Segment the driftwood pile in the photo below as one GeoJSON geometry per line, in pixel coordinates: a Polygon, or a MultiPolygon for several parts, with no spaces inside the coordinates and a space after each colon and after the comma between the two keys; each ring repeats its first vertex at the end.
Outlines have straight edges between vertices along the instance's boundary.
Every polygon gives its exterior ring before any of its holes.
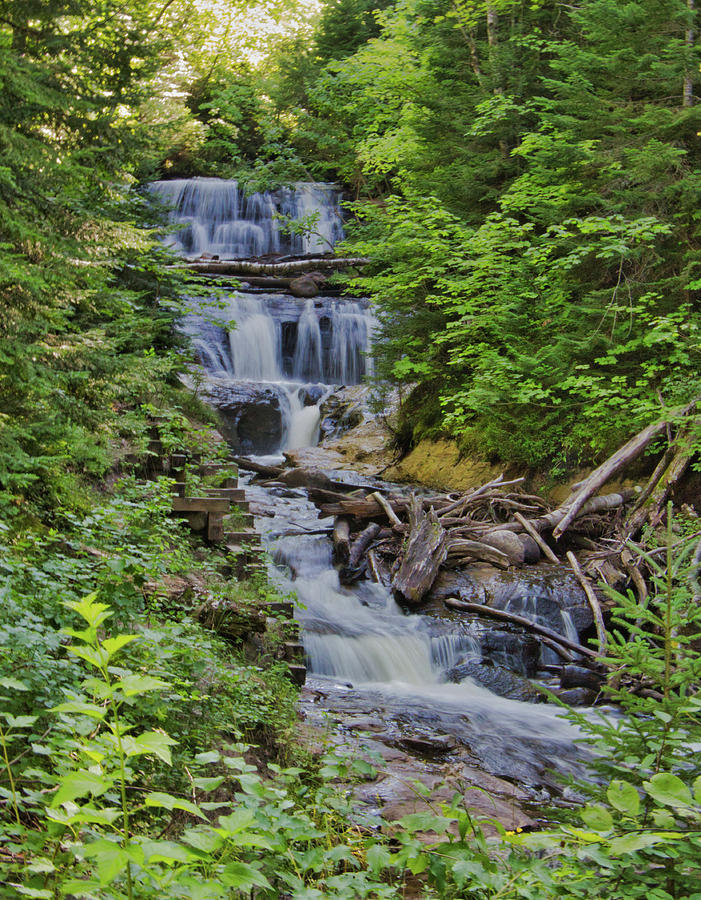
{"type": "MultiPolygon", "coordinates": [[[[616,586],[631,585],[643,603],[647,596],[643,556],[634,553],[636,539],[644,524],[657,525],[662,521],[667,501],[690,463],[696,420],[694,403],[640,432],[573,489],[566,501],[557,507],[523,489],[523,479],[506,480],[501,476],[468,492],[404,495],[386,485],[353,486],[338,482],[317,471],[260,465],[254,461],[239,459],[239,466],[290,486],[305,486],[321,517],[333,517],[334,556],[343,582],[349,584],[365,576],[390,588],[401,602],[414,607],[425,599],[442,568],[458,568],[481,561],[500,568],[518,567],[544,560],[569,566],[582,586],[593,613],[599,645],[598,652],[568,642],[561,635],[538,632],[540,639],[556,647],[566,663],[570,650],[577,653],[583,663],[594,664],[605,651],[606,639],[600,595],[592,585],[603,581],[616,586]],[[654,440],[667,436],[668,448],[644,485],[600,494],[609,479],[621,474],[654,440]]],[[[528,628],[534,625],[513,614],[454,599],[446,604],[469,612],[498,616],[528,628]]]]}

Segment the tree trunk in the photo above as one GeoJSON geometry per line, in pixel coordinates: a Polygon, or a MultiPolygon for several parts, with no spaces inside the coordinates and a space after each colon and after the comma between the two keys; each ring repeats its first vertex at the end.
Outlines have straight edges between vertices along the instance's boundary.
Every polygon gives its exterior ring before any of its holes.
{"type": "Polygon", "coordinates": [[[688,108],[692,107],[694,102],[693,85],[693,74],[694,70],[688,59],[692,56],[695,37],[695,32],[693,27],[695,14],[695,0],[687,0],[687,6],[689,13],[689,17],[688,26],[685,33],[686,57],[685,70],[682,101],[683,107],[688,108]]]}
{"type": "Polygon", "coordinates": [[[409,519],[410,529],[408,541],[399,569],[392,581],[392,589],[413,606],[419,604],[433,584],[447,555],[447,534],[440,524],[433,509],[424,514],[421,501],[413,494],[409,506],[409,519]]]}

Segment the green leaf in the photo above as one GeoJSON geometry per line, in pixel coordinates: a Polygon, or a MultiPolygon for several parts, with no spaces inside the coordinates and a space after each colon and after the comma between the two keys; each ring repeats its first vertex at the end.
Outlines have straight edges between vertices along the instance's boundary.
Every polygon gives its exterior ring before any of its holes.
{"type": "Polygon", "coordinates": [[[28,691],[29,689],[28,685],[24,682],[12,677],[7,676],[0,678],[0,686],[13,690],[20,691],[28,691]]]}
{"type": "Polygon", "coordinates": [[[132,739],[136,749],[128,755],[139,755],[144,754],[151,755],[155,755],[167,764],[172,765],[171,753],[169,748],[178,742],[163,732],[146,732],[132,739]]]}
{"type": "Polygon", "coordinates": [[[197,789],[207,792],[217,789],[225,780],[225,776],[219,776],[210,778],[204,777],[198,777],[193,779],[193,783],[197,789]]]}
{"type": "Polygon", "coordinates": [[[88,701],[67,701],[52,708],[52,712],[67,713],[76,713],[86,715],[98,720],[104,720],[106,713],[105,708],[89,702],[88,701]]]}
{"type": "Polygon", "coordinates": [[[195,762],[199,764],[203,764],[212,763],[218,762],[221,758],[221,754],[215,750],[200,753],[195,756],[195,762]]]}
{"type": "Polygon", "coordinates": [[[219,821],[221,832],[227,835],[234,834],[247,828],[255,819],[255,814],[254,810],[247,807],[239,807],[235,812],[229,815],[219,817],[219,821]]]}
{"type": "Polygon", "coordinates": [[[130,855],[117,843],[104,839],[100,839],[82,848],[82,855],[87,858],[93,858],[101,886],[105,887],[113,881],[119,874],[125,870],[130,861],[130,855]]]}
{"type": "Polygon", "coordinates": [[[372,873],[376,875],[391,864],[391,855],[387,848],[380,844],[374,844],[366,851],[366,859],[372,873]]]}
{"type": "Polygon", "coordinates": [[[92,648],[75,645],[68,645],[66,648],[68,652],[72,653],[91,665],[101,670],[107,665],[108,659],[108,655],[104,650],[100,649],[96,650],[92,648]]]}
{"type": "Polygon", "coordinates": [[[84,770],[80,770],[69,774],[61,779],[60,787],[52,799],[51,807],[57,807],[64,803],[89,794],[93,796],[101,796],[114,784],[111,778],[84,770]]]}
{"type": "Polygon", "coordinates": [[[107,652],[110,659],[115,655],[125,646],[139,637],[135,634],[123,634],[115,637],[106,639],[102,642],[102,646],[107,652]]]}
{"type": "Polygon", "coordinates": [[[36,900],[50,900],[55,896],[53,891],[45,889],[39,889],[25,886],[18,883],[9,883],[20,895],[32,898],[36,898],[36,900]]]}
{"type": "Polygon", "coordinates": [[[125,676],[113,684],[115,689],[120,689],[126,697],[132,696],[153,691],[162,690],[168,687],[168,683],[160,679],[154,677],[134,673],[125,676]]]}
{"type": "Polygon", "coordinates": [[[160,792],[153,792],[146,795],[145,800],[145,805],[152,807],[159,807],[171,810],[177,809],[185,811],[202,819],[207,819],[197,805],[187,800],[175,797],[169,794],[160,792]]]}
{"type": "Polygon", "coordinates": [[[16,717],[7,712],[3,712],[2,715],[11,729],[23,729],[31,727],[37,720],[39,716],[18,716],[16,717]]]}
{"type": "Polygon", "coordinates": [[[677,776],[671,773],[661,772],[654,775],[650,780],[643,783],[645,788],[650,796],[661,805],[675,807],[689,807],[692,802],[692,794],[687,785],[677,776]]]}
{"type": "Polygon", "coordinates": [[[232,862],[227,865],[221,873],[221,879],[224,884],[231,888],[235,888],[242,891],[248,891],[254,886],[272,890],[272,886],[261,872],[249,865],[239,862],[232,862]]]}
{"type": "Polygon", "coordinates": [[[87,621],[89,625],[96,627],[100,625],[113,614],[107,605],[96,601],[97,593],[93,592],[85,596],[79,601],[64,601],[63,605],[76,612],[87,621]]]}
{"type": "Polygon", "coordinates": [[[597,805],[585,807],[581,812],[581,817],[585,824],[594,831],[609,831],[613,826],[613,820],[611,815],[605,807],[597,805]]]}
{"type": "Polygon", "coordinates": [[[701,775],[694,780],[693,785],[693,790],[694,798],[696,802],[701,804],[701,775]]]}
{"type": "Polygon", "coordinates": [[[607,790],[607,798],[611,805],[620,812],[632,816],[636,816],[640,808],[640,798],[638,792],[634,786],[627,782],[619,780],[612,781],[607,790]]]}
{"type": "Polygon", "coordinates": [[[207,854],[211,854],[219,850],[224,843],[224,837],[214,829],[202,826],[203,827],[188,829],[183,833],[182,839],[191,846],[207,854]]]}
{"type": "Polygon", "coordinates": [[[613,856],[620,856],[646,848],[665,841],[667,838],[659,835],[639,833],[634,833],[612,840],[609,846],[610,852],[613,856]]]}
{"type": "Polygon", "coordinates": [[[446,831],[450,824],[450,820],[434,814],[421,812],[408,815],[399,820],[399,824],[410,833],[418,831],[433,831],[440,834],[446,831]]]}
{"type": "Polygon", "coordinates": [[[188,863],[200,859],[199,855],[195,853],[187,847],[176,842],[161,840],[159,841],[145,841],[140,844],[145,856],[146,860],[150,862],[183,863],[188,863]]]}

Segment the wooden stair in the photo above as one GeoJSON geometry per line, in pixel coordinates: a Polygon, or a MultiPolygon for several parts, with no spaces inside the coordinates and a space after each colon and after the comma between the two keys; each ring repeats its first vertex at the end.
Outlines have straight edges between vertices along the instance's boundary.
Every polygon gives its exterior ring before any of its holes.
{"type": "MultiPolygon", "coordinates": [[[[238,468],[234,463],[220,462],[203,462],[198,458],[181,454],[170,454],[170,474],[176,478],[173,489],[172,512],[174,516],[187,519],[192,529],[206,533],[207,541],[225,548],[230,559],[221,568],[222,574],[239,578],[248,578],[267,571],[267,556],[262,547],[260,535],[254,530],[254,518],[244,490],[238,483],[238,468]],[[202,491],[202,496],[186,497],[188,467],[194,469],[199,476],[206,477],[224,473],[218,484],[202,491]],[[236,477],[231,477],[231,471],[236,472],[236,477]]],[[[286,637],[278,652],[287,665],[289,678],[297,685],[302,686],[306,679],[304,646],[298,640],[299,627],[294,618],[294,604],[290,601],[282,600],[262,603],[265,612],[277,622],[281,622],[286,637]]],[[[159,453],[155,438],[153,452],[159,453]]]]}

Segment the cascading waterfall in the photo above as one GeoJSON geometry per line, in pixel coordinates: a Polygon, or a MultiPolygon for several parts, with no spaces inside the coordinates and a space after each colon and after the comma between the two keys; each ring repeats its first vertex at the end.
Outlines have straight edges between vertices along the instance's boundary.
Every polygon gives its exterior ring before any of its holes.
{"type": "Polygon", "coordinates": [[[221,390],[227,381],[264,385],[276,394],[282,420],[279,443],[274,447],[250,448],[266,451],[297,448],[316,444],[319,435],[320,413],[319,404],[335,384],[359,384],[368,370],[368,353],[373,321],[367,308],[359,302],[322,298],[281,302],[279,294],[247,294],[239,291],[206,301],[193,300],[191,309],[182,321],[181,327],[188,336],[210,378],[216,379],[221,390]],[[286,356],[283,346],[283,327],[293,336],[294,348],[286,356]]]}
{"type": "MultiPolygon", "coordinates": [[[[298,535],[268,542],[277,564],[288,574],[280,576],[283,589],[294,591],[301,602],[298,609],[310,671],[332,681],[351,682],[361,708],[382,709],[382,715],[455,735],[492,771],[499,772],[504,760],[526,780],[537,781],[546,767],[558,758],[563,769],[573,736],[571,726],[557,718],[557,710],[501,698],[467,676],[457,683],[446,683],[454,666],[483,662],[480,625],[436,620],[429,616],[405,615],[384,587],[364,580],[350,589],[340,586],[327,538],[298,535]]],[[[319,440],[320,404],[334,385],[358,384],[371,369],[368,352],[373,320],[365,303],[324,297],[300,301],[286,295],[235,292],[205,301],[195,300],[182,323],[208,375],[211,400],[234,417],[228,439],[245,447],[246,452],[270,452],[313,445],[319,440]]],[[[338,191],[327,185],[299,185],[289,189],[245,196],[236,182],[211,179],[154,182],[150,189],[169,209],[173,230],[167,240],[181,255],[238,258],[277,253],[325,253],[343,233],[338,191]],[[315,234],[285,235],[276,215],[298,218],[311,217],[315,234]]],[[[316,510],[305,498],[278,493],[262,529],[278,535],[291,525],[318,529],[316,510]]],[[[529,615],[538,619],[539,609],[530,596],[513,599],[529,615]]],[[[556,610],[566,633],[577,632],[568,612],[556,610]]],[[[251,495],[269,499],[264,487],[251,487],[251,495]]],[[[492,658],[508,664],[508,647],[492,658]]]]}
{"type": "Polygon", "coordinates": [[[343,235],[340,192],[334,185],[301,183],[289,188],[246,195],[236,181],[211,178],[194,178],[157,181],[150,185],[151,192],[169,212],[169,219],[174,228],[165,241],[178,253],[191,257],[206,255],[230,259],[256,257],[272,254],[306,255],[329,252],[343,235]],[[286,234],[279,217],[298,220],[307,218],[312,234],[286,234]]]}
{"type": "Polygon", "coordinates": [[[281,329],[266,309],[253,298],[235,294],[230,299],[231,327],[229,331],[229,341],[231,353],[232,374],[235,378],[253,381],[278,381],[282,376],[280,367],[281,353],[281,329]]]}

